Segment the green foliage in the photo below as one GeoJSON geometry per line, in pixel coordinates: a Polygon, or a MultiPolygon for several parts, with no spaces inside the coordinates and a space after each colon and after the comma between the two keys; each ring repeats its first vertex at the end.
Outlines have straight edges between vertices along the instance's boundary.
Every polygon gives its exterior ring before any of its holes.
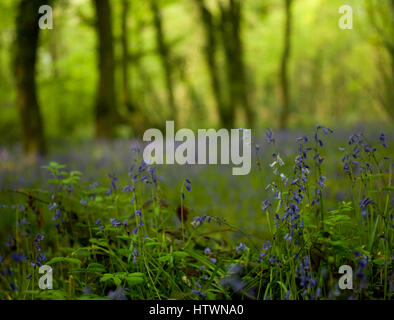
{"type": "MultiPolygon", "coordinates": [[[[341,151],[344,177],[331,179],[329,173],[334,172],[326,161],[318,162],[325,150],[313,142],[298,142],[300,150],[309,150],[301,165],[299,154],[295,161],[279,155],[275,145],[274,164],[265,166],[271,171],[271,181],[267,187],[261,185],[261,176],[253,174],[250,186],[259,190],[250,201],[263,201],[263,214],[258,206],[253,208],[257,216],[241,226],[262,228],[260,232],[247,233],[234,223],[233,210],[239,221],[246,219],[250,207],[241,207],[242,201],[227,200],[227,206],[221,210],[219,205],[211,215],[198,215],[194,198],[203,200],[205,185],[192,180],[193,189],[184,200],[179,193],[184,190],[184,180],[172,188],[157,178],[157,167],[144,164],[137,153],[127,178],[121,181],[112,174],[105,178],[109,188],[83,182],[81,172],[67,170],[65,166],[53,161],[42,168],[50,174],[49,180],[51,193],[43,188],[17,191],[24,206],[0,206],[2,229],[16,216],[17,223],[9,224],[9,236],[3,240],[9,244],[0,250],[1,258],[0,299],[190,299],[346,299],[350,297],[360,299],[392,299],[392,280],[393,210],[390,200],[392,196],[391,175],[392,165],[387,156],[389,149],[375,150],[359,134],[350,138],[350,149],[359,151],[357,155],[358,166],[347,167],[346,150],[341,151]],[[38,262],[53,266],[54,290],[37,291],[38,267],[30,264],[38,262]],[[338,268],[344,264],[352,266],[354,273],[354,290],[338,291],[338,268]],[[179,217],[179,208],[165,201],[175,189],[176,199],[183,199],[181,203],[188,212],[183,225],[179,217]],[[336,190],[353,195],[341,201],[334,201],[329,195],[336,190]],[[328,179],[320,177],[324,171],[328,179]]],[[[214,186],[216,196],[230,184],[215,170],[218,184],[214,186]]],[[[267,183],[268,170],[263,180],[267,183]]],[[[321,131],[317,130],[319,140],[321,131]]]]}

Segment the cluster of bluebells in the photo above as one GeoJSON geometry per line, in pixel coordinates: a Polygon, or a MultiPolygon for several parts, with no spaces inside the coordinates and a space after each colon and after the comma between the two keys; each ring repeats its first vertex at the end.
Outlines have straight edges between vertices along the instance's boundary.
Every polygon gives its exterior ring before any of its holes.
{"type": "Polygon", "coordinates": [[[195,284],[197,288],[192,290],[192,294],[194,294],[198,295],[203,299],[207,298],[206,297],[206,293],[202,292],[201,289],[202,291],[202,286],[200,282],[198,281],[196,281],[195,284]]]}
{"type": "MultiPolygon", "coordinates": [[[[298,267],[296,272],[296,276],[299,281],[299,285],[303,290],[303,295],[308,297],[311,298],[315,298],[310,293],[308,289],[309,288],[314,289],[317,285],[317,280],[311,276],[311,268],[309,258],[308,256],[305,256],[302,261],[299,262],[299,267],[298,267]]],[[[316,298],[320,298],[320,290],[321,289],[317,288],[316,293],[316,298]]]]}
{"type": "Polygon", "coordinates": [[[134,263],[138,262],[137,261],[137,257],[140,256],[140,253],[137,247],[136,248],[136,243],[134,243],[134,248],[132,252],[133,262],[134,263]]]}
{"type": "MultiPolygon", "coordinates": [[[[12,261],[22,264],[23,263],[27,263],[31,267],[38,267],[42,266],[47,259],[40,246],[40,242],[45,238],[41,233],[37,233],[33,240],[34,241],[35,255],[34,253],[35,259],[33,260],[31,259],[22,252],[17,252],[17,245],[15,237],[9,234],[9,239],[6,243],[6,247],[9,247],[12,252],[11,252],[10,256],[12,261]]],[[[13,276],[13,271],[9,265],[5,265],[5,268],[0,270],[0,275],[7,277],[5,278],[13,276]]],[[[13,291],[17,291],[18,287],[10,280],[9,284],[13,291]]],[[[33,275],[31,273],[26,276],[26,279],[30,279],[33,275]]],[[[0,257],[0,264],[2,264],[5,258],[0,257]]]]}
{"type": "MultiPolygon", "coordinates": [[[[365,171],[366,172],[372,172],[372,167],[371,163],[362,159],[363,152],[369,158],[373,157],[377,149],[369,145],[365,140],[361,134],[354,134],[348,138],[348,144],[351,149],[347,152],[345,148],[338,148],[345,154],[342,158],[343,168],[346,174],[352,179],[354,179],[354,175],[358,167],[359,172],[365,171]]],[[[386,138],[384,134],[379,137],[381,142],[385,148],[387,147],[386,142],[386,138]]]]}
{"type": "Polygon", "coordinates": [[[362,289],[367,288],[367,282],[366,269],[368,262],[368,257],[362,254],[358,251],[356,250],[354,253],[357,258],[357,263],[358,267],[355,274],[358,279],[359,279],[360,283],[359,289],[361,290],[362,289]]]}
{"type": "Polygon", "coordinates": [[[367,217],[367,207],[370,205],[375,204],[375,202],[369,198],[364,196],[363,194],[363,198],[359,201],[359,204],[361,215],[364,219],[367,217]]]}
{"type": "MultiPolygon", "coordinates": [[[[139,182],[156,185],[159,179],[163,181],[163,178],[156,175],[156,170],[155,166],[151,165],[149,165],[142,159],[140,164],[138,166],[137,162],[137,158],[135,158],[135,163],[129,167],[129,171],[128,175],[132,180],[134,184],[134,185],[139,182]]],[[[135,153],[139,153],[142,152],[138,149],[134,149],[135,153]]],[[[133,190],[127,190],[130,191],[135,190],[131,187],[129,187],[133,190]]]]}
{"type": "Polygon", "coordinates": [[[333,133],[334,131],[332,129],[322,126],[319,124],[317,125],[316,126],[316,132],[314,136],[314,141],[319,144],[320,148],[321,147],[324,145],[322,141],[319,137],[319,130],[322,130],[325,135],[327,135],[329,133],[333,133]]]}
{"type": "Polygon", "coordinates": [[[109,189],[108,190],[107,189],[106,196],[110,196],[112,193],[112,192],[117,190],[118,188],[117,184],[118,180],[118,179],[115,175],[109,174],[108,173],[108,177],[111,181],[111,185],[109,189]]]}
{"type": "Polygon", "coordinates": [[[116,228],[122,226],[122,222],[118,221],[118,219],[116,218],[110,218],[110,222],[112,226],[116,228]]]}
{"type": "Polygon", "coordinates": [[[127,300],[127,298],[125,294],[125,291],[128,289],[123,289],[122,285],[120,285],[114,290],[109,291],[108,296],[110,299],[115,300],[127,300]]]}
{"type": "Polygon", "coordinates": [[[248,248],[245,243],[241,242],[240,243],[240,244],[236,246],[235,251],[236,253],[243,252],[248,250],[248,248]]]}
{"type": "Polygon", "coordinates": [[[200,216],[194,217],[191,223],[191,226],[192,224],[193,228],[197,228],[203,224],[203,223],[208,222],[206,223],[214,222],[220,225],[224,223],[225,223],[225,221],[224,219],[220,217],[216,217],[207,215],[204,215],[200,216]]]}
{"type": "Polygon", "coordinates": [[[274,145],[275,141],[275,140],[273,136],[273,132],[272,129],[267,129],[265,133],[266,135],[266,137],[269,143],[273,143],[274,145]]]}
{"type": "Polygon", "coordinates": [[[100,231],[104,231],[105,227],[106,226],[102,225],[102,221],[101,219],[97,219],[95,223],[95,224],[99,226],[100,227],[98,227],[100,231]]]}
{"type": "Polygon", "coordinates": [[[133,229],[133,234],[137,234],[138,230],[144,226],[144,224],[142,218],[142,214],[141,210],[137,209],[133,215],[132,214],[131,218],[137,217],[138,222],[137,225],[135,229],[133,229]]]}
{"type": "Polygon", "coordinates": [[[53,194],[51,197],[51,203],[49,203],[48,207],[49,211],[54,211],[55,213],[52,217],[52,221],[56,222],[55,224],[55,228],[58,229],[59,229],[60,225],[60,223],[64,224],[65,222],[66,221],[62,218],[61,211],[61,210],[58,204],[55,199],[55,195],[53,194]]]}
{"type": "Polygon", "coordinates": [[[268,253],[269,250],[272,246],[269,240],[267,240],[264,244],[263,242],[263,246],[262,253],[261,251],[258,258],[258,262],[261,262],[264,258],[265,257],[269,254],[268,253]]]}
{"type": "Polygon", "coordinates": [[[216,264],[217,260],[212,254],[211,250],[210,248],[206,248],[204,251],[204,254],[208,256],[208,258],[212,264],[216,264]]]}

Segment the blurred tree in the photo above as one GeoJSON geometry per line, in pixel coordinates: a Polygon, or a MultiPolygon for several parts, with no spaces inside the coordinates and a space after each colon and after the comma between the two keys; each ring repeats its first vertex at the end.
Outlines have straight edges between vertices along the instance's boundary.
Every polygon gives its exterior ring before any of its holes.
{"type": "Polygon", "coordinates": [[[121,33],[122,55],[122,72],[123,88],[122,86],[123,94],[123,102],[127,110],[131,112],[135,110],[130,93],[129,72],[129,45],[128,34],[129,36],[128,27],[129,11],[131,4],[129,0],[122,0],[121,28],[121,33]]]}
{"type": "Polygon", "coordinates": [[[37,52],[39,37],[39,27],[38,23],[40,16],[38,12],[39,7],[48,4],[49,0],[21,0],[18,6],[18,10],[16,20],[16,36],[15,45],[14,68],[16,80],[17,98],[17,103],[22,126],[22,136],[24,151],[27,153],[36,153],[45,154],[47,150],[42,118],[36,92],[36,78],[35,80],[36,70],[37,52]]]}
{"type": "Polygon", "coordinates": [[[205,0],[195,0],[200,12],[200,16],[204,30],[205,41],[204,54],[210,78],[210,82],[214,96],[217,110],[218,112],[223,126],[231,128],[233,124],[233,116],[226,105],[223,96],[223,92],[218,68],[217,57],[216,58],[218,46],[214,17],[203,1],[205,0]]]}
{"type": "Polygon", "coordinates": [[[291,52],[291,43],[292,21],[292,4],[293,0],[285,0],[285,12],[286,16],[285,21],[284,45],[281,62],[280,71],[280,100],[281,104],[280,125],[279,123],[281,129],[284,129],[288,127],[288,122],[290,110],[289,84],[288,69],[289,59],[291,52]]]}
{"type": "Polygon", "coordinates": [[[97,15],[96,26],[98,41],[99,71],[99,81],[97,90],[95,114],[96,118],[96,137],[105,138],[114,137],[116,127],[119,117],[116,106],[114,76],[115,66],[112,27],[112,13],[109,0],[93,0],[97,15]]]}
{"type": "Polygon", "coordinates": [[[382,79],[382,85],[379,85],[377,92],[378,99],[392,120],[394,120],[394,0],[381,0],[377,1],[371,0],[367,0],[367,8],[369,17],[372,24],[379,37],[379,45],[385,48],[389,56],[391,65],[389,69],[387,69],[385,64],[380,59],[378,66],[382,79]]]}
{"type": "Polygon", "coordinates": [[[153,14],[153,23],[156,30],[156,43],[158,52],[160,56],[164,74],[167,93],[167,103],[171,110],[171,115],[176,124],[178,119],[177,112],[177,108],[175,100],[174,90],[173,75],[173,69],[171,61],[170,52],[169,47],[166,42],[163,28],[162,13],[158,0],[150,0],[151,9],[153,14]]]}
{"type": "Polygon", "coordinates": [[[225,3],[221,1],[219,3],[221,14],[221,20],[220,29],[222,34],[222,38],[226,59],[227,78],[229,95],[228,103],[229,103],[228,113],[226,113],[224,121],[228,126],[233,127],[235,118],[235,111],[238,107],[242,108],[245,112],[248,125],[252,127],[255,120],[254,111],[249,101],[248,94],[248,83],[246,75],[246,69],[243,56],[244,56],[243,43],[241,37],[242,9],[241,0],[229,0],[225,3]]]}

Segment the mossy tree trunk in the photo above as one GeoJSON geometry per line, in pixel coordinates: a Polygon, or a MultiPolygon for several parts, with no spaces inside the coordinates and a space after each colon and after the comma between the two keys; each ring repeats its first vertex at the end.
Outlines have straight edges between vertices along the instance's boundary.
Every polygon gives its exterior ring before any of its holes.
{"type": "Polygon", "coordinates": [[[177,110],[174,91],[173,72],[173,67],[171,61],[170,49],[165,39],[163,24],[162,13],[161,8],[157,0],[150,0],[151,9],[153,16],[153,23],[156,33],[156,40],[157,50],[160,56],[162,66],[164,73],[165,82],[167,94],[167,104],[171,111],[171,116],[176,123],[178,119],[177,110]]]}
{"type": "Polygon", "coordinates": [[[112,16],[110,1],[108,0],[93,0],[97,18],[96,21],[96,26],[98,42],[98,62],[99,76],[95,108],[96,126],[96,137],[101,138],[110,138],[115,136],[116,125],[119,119],[119,118],[116,106],[115,91],[115,78],[114,74],[115,66],[112,27],[112,16]]]}
{"type": "Polygon", "coordinates": [[[226,5],[220,1],[221,19],[221,25],[220,29],[222,34],[222,41],[226,58],[227,80],[227,91],[229,92],[228,103],[228,111],[226,114],[225,122],[232,127],[235,125],[235,112],[237,108],[244,110],[246,115],[246,119],[249,126],[253,126],[255,118],[254,111],[249,101],[249,88],[246,73],[246,67],[244,61],[244,50],[241,36],[242,14],[242,7],[241,0],[229,0],[226,5]]]}
{"type": "Polygon", "coordinates": [[[41,6],[49,3],[45,0],[21,0],[18,6],[18,10],[16,20],[16,34],[14,64],[14,70],[16,79],[17,99],[17,104],[22,125],[22,138],[24,151],[29,154],[45,154],[47,151],[47,146],[44,131],[43,121],[37,96],[37,88],[35,76],[36,75],[37,53],[39,38],[39,26],[38,24],[40,16],[38,11],[41,6]]]}
{"type": "Polygon", "coordinates": [[[288,124],[290,112],[290,89],[288,72],[289,66],[289,60],[291,52],[291,43],[292,21],[292,0],[285,0],[285,24],[284,41],[284,45],[281,62],[280,71],[280,103],[281,107],[280,116],[280,122],[279,124],[281,129],[284,129],[288,127],[288,124]]]}
{"type": "Polygon", "coordinates": [[[215,18],[204,2],[204,0],[195,0],[200,12],[201,19],[204,30],[205,41],[204,54],[209,73],[212,90],[215,100],[216,107],[220,118],[221,124],[226,127],[232,127],[232,115],[228,115],[228,108],[224,100],[222,87],[217,60],[218,45],[215,21],[215,18]]]}

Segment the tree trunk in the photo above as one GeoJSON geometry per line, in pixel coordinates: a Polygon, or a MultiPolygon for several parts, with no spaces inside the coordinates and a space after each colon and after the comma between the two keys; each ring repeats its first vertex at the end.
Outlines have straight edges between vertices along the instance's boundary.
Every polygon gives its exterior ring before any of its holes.
{"type": "Polygon", "coordinates": [[[177,110],[174,93],[174,88],[171,62],[169,48],[165,40],[164,35],[162,17],[160,8],[156,0],[150,0],[152,13],[153,13],[154,24],[156,31],[156,37],[157,49],[159,53],[161,60],[162,65],[164,72],[165,80],[167,91],[167,102],[172,114],[173,119],[176,123],[177,119],[177,110]]]}
{"type": "Polygon", "coordinates": [[[222,125],[226,127],[232,127],[232,123],[227,123],[231,121],[231,116],[227,116],[228,110],[225,103],[223,98],[223,94],[218,69],[216,57],[217,51],[217,39],[215,29],[214,18],[212,14],[209,10],[205,5],[203,0],[195,0],[197,4],[200,11],[201,20],[203,24],[205,36],[205,57],[208,68],[212,90],[214,95],[216,106],[222,125]]]}
{"type": "Polygon", "coordinates": [[[123,102],[127,110],[131,112],[135,111],[135,110],[130,93],[129,62],[129,52],[128,29],[128,22],[127,24],[129,14],[130,4],[129,0],[122,0],[122,8],[121,27],[122,31],[121,35],[122,55],[122,64],[123,96],[123,102]]]}
{"type": "Polygon", "coordinates": [[[115,136],[115,127],[118,120],[118,115],[116,107],[115,98],[114,72],[115,68],[113,43],[112,26],[111,8],[109,0],[94,0],[97,18],[96,24],[98,41],[99,71],[99,80],[96,101],[95,115],[96,117],[96,137],[101,138],[110,138],[115,136]]]}
{"type": "Polygon", "coordinates": [[[37,97],[35,76],[36,70],[37,52],[39,36],[39,28],[38,23],[40,16],[38,12],[40,6],[49,3],[45,0],[21,0],[18,7],[18,11],[16,19],[16,35],[14,65],[14,69],[16,78],[17,96],[17,103],[22,124],[22,136],[24,151],[27,153],[36,153],[45,154],[47,150],[46,142],[44,133],[43,122],[37,97]]]}
{"type": "Polygon", "coordinates": [[[288,71],[289,59],[291,51],[291,42],[292,20],[292,10],[291,6],[292,4],[292,0],[285,0],[286,23],[285,21],[284,47],[281,61],[280,76],[280,101],[281,105],[280,126],[281,129],[284,129],[288,127],[288,123],[290,110],[289,83],[288,76],[288,71]]]}
{"type": "Polygon", "coordinates": [[[229,0],[227,7],[220,2],[221,14],[222,18],[221,25],[222,37],[226,58],[227,78],[229,94],[229,113],[227,121],[233,126],[235,118],[235,110],[238,108],[244,109],[248,125],[252,127],[255,119],[254,112],[250,104],[248,96],[248,88],[245,65],[243,55],[243,45],[241,37],[242,8],[240,0],[229,0]]]}
{"type": "Polygon", "coordinates": [[[389,69],[379,62],[378,65],[381,75],[382,84],[378,85],[376,96],[389,117],[394,121],[394,106],[393,102],[394,96],[394,24],[394,0],[389,0],[385,1],[381,0],[375,2],[370,0],[367,3],[367,11],[372,25],[380,37],[380,45],[385,48],[390,57],[391,68],[389,69]]]}

